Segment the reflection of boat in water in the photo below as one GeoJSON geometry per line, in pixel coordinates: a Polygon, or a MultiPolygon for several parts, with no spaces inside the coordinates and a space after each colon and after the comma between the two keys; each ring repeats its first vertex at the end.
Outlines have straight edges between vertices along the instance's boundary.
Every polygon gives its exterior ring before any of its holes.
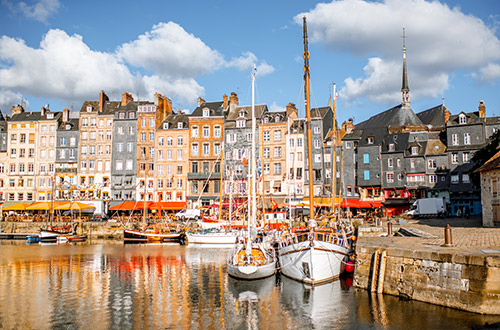
{"type": "Polygon", "coordinates": [[[261,299],[270,295],[274,287],[276,287],[276,277],[269,277],[261,279],[250,281],[240,280],[233,277],[228,277],[228,284],[229,290],[232,294],[235,300],[244,301],[248,299],[254,300],[257,299],[261,299]]]}
{"type": "Polygon", "coordinates": [[[233,246],[236,242],[237,236],[238,238],[237,232],[229,231],[228,232],[222,231],[212,230],[214,231],[196,232],[191,232],[186,233],[187,240],[189,244],[202,244],[227,245],[229,244],[233,246]]]}
{"type": "Polygon", "coordinates": [[[57,236],[57,242],[60,243],[66,243],[79,242],[83,242],[86,240],[87,236],[85,235],[69,234],[65,234],[67,235],[61,235],[57,236]]]}
{"type": "Polygon", "coordinates": [[[320,286],[313,286],[296,281],[285,277],[281,277],[281,302],[285,310],[289,311],[293,318],[301,318],[300,324],[304,325],[308,324],[303,328],[316,329],[325,329],[349,327],[352,322],[353,312],[351,307],[355,305],[353,301],[353,295],[343,290],[341,281],[336,281],[324,284],[320,286]]]}

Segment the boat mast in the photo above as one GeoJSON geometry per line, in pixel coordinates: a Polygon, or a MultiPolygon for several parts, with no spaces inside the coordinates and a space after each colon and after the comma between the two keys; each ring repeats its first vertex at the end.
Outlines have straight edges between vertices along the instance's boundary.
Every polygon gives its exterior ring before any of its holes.
{"type": "Polygon", "coordinates": [[[309,216],[310,220],[314,220],[314,194],[313,190],[314,186],[313,180],[312,143],[311,122],[310,103],[310,86],[309,88],[310,78],[309,59],[308,44],[307,27],[306,18],[304,15],[303,20],[303,35],[304,51],[303,55],[304,59],[304,81],[305,97],[306,123],[307,137],[308,159],[309,196],[309,203],[310,207],[309,216]]]}
{"type": "Polygon", "coordinates": [[[256,225],[256,182],[256,159],[255,158],[256,152],[255,153],[256,143],[255,138],[256,126],[254,97],[255,89],[255,80],[256,68],[254,64],[254,68],[252,72],[252,105],[251,109],[252,123],[252,138],[251,149],[252,147],[251,154],[251,175],[250,177],[252,205],[251,204],[252,209],[251,213],[252,217],[252,222],[256,225]]]}
{"type": "Polygon", "coordinates": [[[51,177],[52,181],[52,199],[51,203],[50,220],[50,225],[52,228],[53,224],[54,208],[55,190],[55,177],[53,176],[51,177]]]}
{"type": "Polygon", "coordinates": [[[332,189],[332,210],[334,214],[334,219],[336,219],[335,196],[336,198],[336,147],[337,141],[336,118],[336,85],[337,84],[333,83],[333,123],[332,128],[333,126],[332,141],[332,189]]]}
{"type": "Polygon", "coordinates": [[[223,172],[224,174],[223,167],[224,151],[222,146],[222,150],[220,151],[222,156],[221,159],[220,172],[219,199],[219,208],[218,219],[219,223],[221,221],[222,211],[222,205],[223,201],[222,199],[223,195],[222,191],[223,191],[222,187],[223,181],[223,172]]]}

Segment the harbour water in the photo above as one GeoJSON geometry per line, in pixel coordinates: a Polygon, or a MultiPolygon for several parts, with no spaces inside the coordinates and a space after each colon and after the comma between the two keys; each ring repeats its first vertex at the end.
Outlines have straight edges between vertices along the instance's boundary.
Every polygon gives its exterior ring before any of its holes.
{"type": "Polygon", "coordinates": [[[311,288],[289,279],[277,276],[254,282],[238,281],[227,276],[226,259],[231,249],[173,245],[167,244],[125,245],[121,242],[100,242],[89,244],[61,245],[27,245],[22,241],[0,241],[0,329],[251,329],[471,329],[472,327],[500,321],[500,316],[484,316],[413,301],[406,301],[390,296],[371,296],[367,291],[353,289],[349,279],[311,288]]]}

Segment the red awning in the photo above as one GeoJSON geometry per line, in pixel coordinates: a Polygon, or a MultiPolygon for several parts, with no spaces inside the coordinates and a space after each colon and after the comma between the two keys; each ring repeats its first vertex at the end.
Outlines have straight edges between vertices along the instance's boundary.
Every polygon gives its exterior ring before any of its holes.
{"type": "Polygon", "coordinates": [[[342,207],[361,208],[378,208],[382,206],[382,202],[380,201],[362,201],[358,199],[343,199],[341,205],[342,207]]]}
{"type": "Polygon", "coordinates": [[[155,203],[150,201],[146,202],[142,201],[126,201],[126,202],[110,207],[110,210],[142,210],[145,208],[149,208],[152,203],[155,203]]]}
{"type": "Polygon", "coordinates": [[[153,202],[149,205],[149,209],[153,210],[166,211],[175,211],[184,209],[186,205],[186,202],[180,201],[165,201],[163,202],[153,202]]]}

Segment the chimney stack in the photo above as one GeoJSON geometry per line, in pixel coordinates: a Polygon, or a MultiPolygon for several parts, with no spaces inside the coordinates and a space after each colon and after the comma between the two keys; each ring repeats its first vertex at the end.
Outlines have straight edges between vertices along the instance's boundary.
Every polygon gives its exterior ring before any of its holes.
{"type": "Polygon", "coordinates": [[[102,89],[99,96],[99,112],[102,112],[104,108],[105,103],[108,101],[109,101],[109,99],[108,97],[102,89]]]}
{"type": "Polygon", "coordinates": [[[445,123],[447,123],[451,114],[450,113],[450,112],[446,107],[444,111],[445,123]]]}
{"type": "Polygon", "coordinates": [[[122,106],[124,106],[128,104],[129,102],[133,102],[134,100],[131,94],[130,94],[126,92],[122,94],[121,103],[122,106]]]}
{"type": "Polygon", "coordinates": [[[225,93],[223,96],[223,109],[227,109],[228,105],[228,97],[225,93]]]}
{"type": "Polygon", "coordinates": [[[184,113],[182,111],[179,107],[177,114],[179,114],[179,115],[184,113]]]}
{"type": "Polygon", "coordinates": [[[234,111],[238,105],[238,97],[236,93],[232,91],[229,102],[230,112],[234,111]]]}
{"type": "Polygon", "coordinates": [[[48,109],[43,106],[41,108],[41,116],[45,116],[48,111],[48,109]]]}
{"type": "Polygon", "coordinates": [[[68,108],[64,108],[63,110],[63,114],[62,118],[63,122],[68,122],[69,120],[69,116],[70,110],[68,108]]]}
{"type": "Polygon", "coordinates": [[[350,118],[346,122],[342,123],[342,129],[346,132],[344,133],[348,134],[352,132],[354,128],[353,120],[354,119],[350,118]]]}
{"type": "Polygon", "coordinates": [[[20,105],[16,105],[18,106],[12,106],[11,109],[11,116],[16,115],[14,114],[19,114],[24,112],[24,108],[20,105]]]}
{"type": "Polygon", "coordinates": [[[481,118],[485,118],[486,116],[486,110],[485,105],[483,100],[482,99],[479,103],[478,109],[479,113],[479,117],[481,118]]]}
{"type": "Polygon", "coordinates": [[[297,119],[298,117],[298,110],[294,104],[290,102],[286,107],[286,116],[289,117],[292,115],[293,115],[294,119],[297,119]]]}
{"type": "Polygon", "coordinates": [[[202,103],[206,102],[205,100],[200,97],[198,97],[197,101],[197,105],[198,107],[201,106],[202,103]]]}

